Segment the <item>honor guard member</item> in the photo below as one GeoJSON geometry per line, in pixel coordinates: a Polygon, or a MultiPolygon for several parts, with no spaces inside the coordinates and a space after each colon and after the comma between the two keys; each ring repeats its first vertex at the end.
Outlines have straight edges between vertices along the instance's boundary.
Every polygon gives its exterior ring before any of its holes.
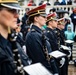
{"type": "MultiPolygon", "coordinates": [[[[60,49],[61,45],[65,45],[65,38],[63,28],[64,30],[65,24],[65,19],[64,18],[60,18],[59,20],[58,18],[58,24],[56,29],[55,32],[57,36],[58,42],[58,46],[61,52],[65,53],[66,54],[70,53],[66,50],[63,50],[61,47],[60,49]]],[[[64,63],[60,68],[60,75],[68,75],[68,57],[66,56],[64,57],[62,57],[62,62],[64,62],[64,63]]]]}
{"type": "Polygon", "coordinates": [[[58,18],[58,25],[57,26],[55,34],[56,32],[57,35],[58,41],[58,45],[60,48],[60,45],[65,45],[65,39],[64,30],[63,30],[65,27],[65,19],[64,18],[60,18],[59,20],[58,18]]]}
{"type": "Polygon", "coordinates": [[[54,30],[56,27],[57,29],[57,21],[56,14],[55,13],[51,13],[53,14],[49,14],[47,17],[47,21],[46,24],[47,26],[46,31],[46,35],[49,39],[49,41],[51,45],[51,47],[53,51],[58,50],[58,48],[57,39],[55,38],[57,38],[55,33],[54,30]]]}
{"type": "Polygon", "coordinates": [[[19,18],[18,11],[19,9],[20,11],[20,7],[17,0],[0,0],[0,75],[26,75],[24,74],[23,65],[24,65],[26,64],[21,64],[24,62],[20,60],[25,60],[24,57],[25,56],[21,53],[23,53],[20,47],[20,46],[17,45],[17,40],[16,42],[17,35],[15,30],[18,26],[17,25],[17,18],[19,18]]]}
{"type": "MultiPolygon", "coordinates": [[[[49,14],[47,17],[46,25],[47,25],[46,31],[45,35],[48,37],[51,47],[53,51],[59,50],[57,42],[57,37],[54,31],[55,28],[56,30],[57,26],[57,17],[55,13],[51,13],[53,14],[49,14]]],[[[59,66],[60,62],[59,64],[59,59],[55,59],[56,61],[57,67],[59,72],[59,66]]]]}
{"type": "Polygon", "coordinates": [[[47,42],[47,38],[44,37],[46,36],[42,33],[45,31],[42,30],[42,26],[45,24],[47,19],[46,20],[46,15],[45,11],[46,7],[46,4],[44,4],[31,10],[27,13],[29,15],[29,19],[30,25],[32,22],[32,25],[30,31],[27,33],[26,38],[26,45],[27,53],[32,60],[32,63],[36,63],[40,62],[41,63],[51,72],[55,75],[58,75],[58,71],[54,60],[51,56],[51,59],[48,55],[48,53],[52,51],[50,47],[50,45],[48,41],[47,42]]]}

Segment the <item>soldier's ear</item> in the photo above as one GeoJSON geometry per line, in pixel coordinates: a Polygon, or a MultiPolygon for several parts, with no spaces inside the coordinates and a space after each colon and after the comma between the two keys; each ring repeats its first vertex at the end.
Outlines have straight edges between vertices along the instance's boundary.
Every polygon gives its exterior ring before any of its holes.
{"type": "Polygon", "coordinates": [[[38,17],[36,15],[34,18],[34,21],[38,22],[38,17]]]}
{"type": "Polygon", "coordinates": [[[50,24],[52,24],[52,21],[47,22],[50,24]]]}

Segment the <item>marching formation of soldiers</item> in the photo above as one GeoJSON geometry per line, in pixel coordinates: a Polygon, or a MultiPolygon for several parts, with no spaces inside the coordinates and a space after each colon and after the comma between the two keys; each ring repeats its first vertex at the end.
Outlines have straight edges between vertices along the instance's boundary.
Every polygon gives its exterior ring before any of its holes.
{"type": "Polygon", "coordinates": [[[63,45],[65,46],[65,38],[63,30],[65,26],[65,19],[63,18],[58,19],[56,13],[52,13],[47,15],[45,11],[46,9],[46,4],[44,4],[40,6],[30,10],[26,13],[28,17],[27,20],[27,25],[29,25],[25,27],[25,26],[22,28],[27,28],[27,35],[25,29],[21,29],[21,27],[19,23],[17,23],[18,17],[19,19],[18,10],[20,10],[20,7],[17,0],[0,0],[0,75],[29,75],[25,72],[23,68],[29,65],[34,64],[40,62],[48,71],[54,75],[68,75],[68,55],[70,54],[69,50],[66,50],[60,46],[63,45]],[[62,56],[58,58],[56,58],[50,55],[49,54],[57,50],[65,54],[66,54],[66,56],[62,56]],[[45,29],[42,27],[45,25],[46,23],[46,25],[45,29]],[[21,31],[23,32],[20,32],[21,31]]]}

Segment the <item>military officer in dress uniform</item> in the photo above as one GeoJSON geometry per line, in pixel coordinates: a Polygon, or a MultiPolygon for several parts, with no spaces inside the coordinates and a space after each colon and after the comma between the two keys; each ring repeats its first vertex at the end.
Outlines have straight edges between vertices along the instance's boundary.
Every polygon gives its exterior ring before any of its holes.
{"type": "MultiPolygon", "coordinates": [[[[58,44],[58,46],[60,49],[61,45],[65,45],[65,38],[63,29],[65,28],[65,18],[62,18],[58,19],[58,24],[56,29],[55,32],[57,36],[58,44]]],[[[60,75],[68,75],[68,57],[66,55],[65,57],[61,58],[65,60],[65,63],[63,60],[64,64],[60,69],[60,75]]],[[[60,51],[68,55],[69,53],[67,50],[61,49],[60,50],[60,51]]]]}
{"type": "Polygon", "coordinates": [[[17,39],[17,37],[15,29],[18,27],[17,24],[17,18],[19,18],[18,11],[19,9],[20,11],[20,7],[17,0],[0,0],[0,75],[26,75],[24,74],[23,65],[27,65],[25,64],[23,64],[23,60],[25,60],[25,56],[24,58],[25,55],[24,55],[20,46],[21,45],[17,45],[16,37],[17,39]]]}
{"type": "Polygon", "coordinates": [[[53,57],[49,58],[48,53],[52,51],[50,47],[50,45],[47,39],[46,37],[45,39],[45,36],[43,32],[45,32],[41,29],[42,27],[46,22],[47,18],[46,20],[46,15],[45,11],[46,7],[46,4],[44,4],[31,10],[27,13],[29,16],[29,20],[30,24],[32,24],[30,31],[27,33],[26,38],[26,45],[27,53],[32,60],[32,63],[36,63],[40,62],[41,63],[51,72],[55,75],[58,75],[58,72],[57,67],[55,63],[55,59],[54,61],[53,57]]]}
{"type": "MultiPolygon", "coordinates": [[[[58,42],[57,37],[54,31],[55,28],[56,30],[57,26],[57,22],[58,24],[57,19],[58,21],[56,14],[55,13],[51,13],[53,14],[49,14],[47,17],[47,21],[46,24],[47,26],[45,35],[48,37],[51,47],[53,51],[59,50],[58,43],[57,45],[58,42]]],[[[60,75],[60,68],[59,70],[60,59],[55,59],[57,64],[57,67],[59,71],[59,75],[60,75]]]]}
{"type": "Polygon", "coordinates": [[[63,30],[65,26],[65,19],[64,18],[60,18],[59,20],[58,18],[58,24],[56,30],[55,34],[56,32],[57,35],[58,41],[58,45],[60,48],[60,45],[65,45],[65,39],[64,30],[63,30]]]}
{"type": "Polygon", "coordinates": [[[47,20],[46,24],[47,26],[46,31],[46,35],[49,39],[49,41],[51,45],[51,47],[53,51],[58,50],[58,49],[57,39],[55,38],[57,38],[55,34],[54,29],[57,28],[57,20],[56,15],[57,14],[54,13],[50,14],[47,16],[47,20]]]}

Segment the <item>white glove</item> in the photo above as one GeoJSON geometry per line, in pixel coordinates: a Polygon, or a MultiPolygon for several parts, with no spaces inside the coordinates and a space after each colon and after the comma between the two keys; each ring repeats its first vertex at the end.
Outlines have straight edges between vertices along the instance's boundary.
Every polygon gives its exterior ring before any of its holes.
{"type": "Polygon", "coordinates": [[[68,59],[70,57],[72,53],[71,52],[70,50],[69,52],[68,59]]]}
{"type": "Polygon", "coordinates": [[[60,67],[60,68],[64,65],[65,61],[65,60],[64,56],[60,61],[61,66],[60,67]]]}

